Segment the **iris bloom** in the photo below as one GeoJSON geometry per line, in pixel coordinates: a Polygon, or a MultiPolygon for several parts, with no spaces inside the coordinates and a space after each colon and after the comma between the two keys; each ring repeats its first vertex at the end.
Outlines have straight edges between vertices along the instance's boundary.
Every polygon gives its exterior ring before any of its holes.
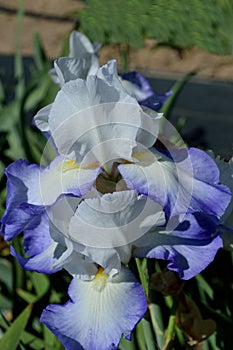
{"type": "MultiPolygon", "coordinates": [[[[92,44],[88,38],[83,34],[76,31],[72,31],[69,40],[69,46],[70,48],[69,57],[60,57],[55,63],[56,69],[50,70],[49,74],[54,82],[59,85],[63,85],[68,80],[74,80],[78,78],[86,79],[88,75],[95,75],[99,67],[98,56],[98,51],[101,45],[97,43],[92,44]],[[65,76],[66,68],[69,72],[69,77],[65,76]],[[60,73],[62,69],[63,74],[60,73]]],[[[140,104],[156,111],[160,109],[172,93],[172,89],[164,94],[158,94],[154,92],[150,85],[149,81],[138,72],[128,72],[130,73],[120,74],[121,81],[128,94],[135,98],[140,104]]]]}
{"type": "Polygon", "coordinates": [[[179,149],[167,147],[165,151],[152,147],[159,136],[159,122],[162,116],[154,111],[142,108],[133,97],[128,94],[118,77],[115,61],[111,61],[85,80],[73,79],[71,67],[67,58],[67,64],[61,65],[57,62],[54,67],[63,84],[52,105],[43,108],[35,117],[35,123],[46,135],[58,154],[48,166],[40,166],[20,159],[6,169],[8,191],[7,208],[2,220],[2,233],[8,242],[24,230],[24,247],[27,257],[22,257],[12,247],[11,252],[25,269],[52,274],[64,267],[73,278],[68,291],[70,299],[65,305],[50,305],[43,312],[41,319],[61,341],[67,350],[82,349],[92,350],[116,349],[122,334],[129,340],[132,331],[144,314],[147,307],[145,294],[141,286],[126,266],[131,257],[144,257],[168,260],[168,268],[179,273],[180,277],[186,279],[193,277],[209,264],[223,243],[216,229],[220,219],[230,200],[230,190],[219,183],[219,171],[214,161],[205,153],[197,149],[179,149]]]}

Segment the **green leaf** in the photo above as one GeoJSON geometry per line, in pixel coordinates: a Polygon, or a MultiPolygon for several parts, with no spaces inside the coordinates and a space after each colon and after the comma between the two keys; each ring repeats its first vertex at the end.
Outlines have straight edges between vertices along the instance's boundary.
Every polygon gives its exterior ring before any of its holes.
{"type": "Polygon", "coordinates": [[[143,329],[146,345],[146,349],[150,350],[154,350],[155,348],[155,342],[153,336],[153,335],[151,327],[150,322],[143,318],[141,321],[143,329]]]}
{"type": "Polygon", "coordinates": [[[22,36],[23,21],[24,15],[24,0],[19,0],[19,3],[17,15],[17,20],[16,41],[16,51],[14,63],[14,71],[16,83],[15,91],[16,95],[19,99],[21,97],[24,91],[25,81],[24,83],[23,64],[21,52],[22,36]]]}
{"type": "Polygon", "coordinates": [[[17,290],[17,294],[25,301],[28,303],[32,303],[32,304],[36,302],[38,299],[39,298],[35,295],[22,289],[18,288],[17,290]]]}
{"type": "Polygon", "coordinates": [[[0,291],[0,309],[5,310],[10,310],[12,307],[12,300],[8,299],[10,298],[5,296],[1,293],[1,288],[0,291]]]}
{"type": "Polygon", "coordinates": [[[162,348],[164,332],[164,328],[162,315],[162,311],[159,305],[152,303],[151,302],[148,306],[149,308],[151,319],[152,325],[156,338],[157,342],[159,347],[162,348]]]}
{"type": "Polygon", "coordinates": [[[9,326],[8,322],[2,312],[0,310],[0,328],[4,330],[5,331],[8,327],[9,326]]]}
{"type": "Polygon", "coordinates": [[[39,350],[45,349],[44,341],[31,334],[28,332],[24,331],[21,338],[22,343],[26,346],[30,346],[30,349],[39,350]]]}
{"type": "Polygon", "coordinates": [[[61,345],[59,341],[55,335],[44,325],[43,326],[43,332],[44,340],[46,345],[45,350],[50,350],[61,349],[61,345]]]}
{"type": "Polygon", "coordinates": [[[15,320],[10,326],[7,330],[6,332],[0,340],[0,349],[9,350],[14,350],[16,349],[24,330],[26,326],[31,313],[32,307],[32,305],[28,305],[24,310],[15,320]]]}
{"type": "Polygon", "coordinates": [[[138,259],[140,258],[135,258],[136,263],[138,270],[140,279],[143,287],[147,296],[148,296],[148,275],[145,263],[143,266],[144,259],[142,260],[138,259]]]}
{"type": "Polygon", "coordinates": [[[48,61],[46,57],[45,50],[44,50],[40,36],[38,33],[36,33],[33,38],[34,55],[34,59],[38,70],[43,70],[44,66],[48,61]]]}
{"type": "Polygon", "coordinates": [[[164,113],[164,116],[168,119],[172,109],[178,97],[184,86],[196,73],[196,71],[191,71],[183,76],[183,77],[174,84],[171,90],[173,91],[173,92],[167,100],[163,106],[160,110],[161,113],[164,113]]]}
{"type": "Polygon", "coordinates": [[[12,271],[12,266],[7,259],[0,258],[0,281],[4,283],[9,291],[12,291],[12,275],[11,277],[12,271]]]}
{"type": "Polygon", "coordinates": [[[40,274],[36,272],[31,272],[27,274],[30,278],[33,288],[34,286],[35,294],[27,291],[21,288],[17,288],[17,295],[19,295],[22,299],[28,303],[35,303],[45,295],[48,290],[50,286],[50,283],[48,278],[46,275],[40,274]]]}
{"type": "Polygon", "coordinates": [[[126,339],[122,336],[119,346],[119,350],[136,350],[136,346],[135,343],[134,338],[132,335],[132,340],[130,341],[126,339]]]}
{"type": "Polygon", "coordinates": [[[214,291],[203,276],[200,274],[195,277],[197,281],[200,294],[201,298],[202,296],[203,302],[206,298],[205,299],[204,294],[208,295],[208,296],[212,301],[214,298],[214,291]]]}
{"type": "Polygon", "coordinates": [[[138,344],[138,348],[141,350],[143,350],[147,349],[146,346],[145,335],[143,330],[142,319],[138,324],[136,328],[136,339],[138,344]]]}
{"type": "Polygon", "coordinates": [[[47,276],[36,272],[33,272],[29,275],[31,276],[31,280],[35,289],[36,294],[38,299],[39,299],[48,291],[50,284],[49,280],[47,276]]]}
{"type": "Polygon", "coordinates": [[[11,131],[11,129],[17,121],[19,116],[19,105],[20,101],[16,99],[14,100],[6,106],[4,106],[2,110],[0,112],[0,131],[11,131]]]}

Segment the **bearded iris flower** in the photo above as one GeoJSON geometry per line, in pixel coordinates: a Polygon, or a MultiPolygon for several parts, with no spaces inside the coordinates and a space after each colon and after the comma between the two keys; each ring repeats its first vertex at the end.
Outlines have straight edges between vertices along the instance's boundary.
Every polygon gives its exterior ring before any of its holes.
{"type": "Polygon", "coordinates": [[[44,310],[41,319],[58,337],[68,350],[79,349],[116,349],[122,334],[129,340],[132,331],[146,311],[146,298],[141,286],[126,266],[131,257],[144,257],[168,260],[168,267],[185,279],[191,278],[205,268],[213,259],[222,242],[217,230],[220,219],[230,200],[230,193],[227,187],[220,184],[218,168],[213,160],[205,153],[197,149],[178,148],[156,149],[152,147],[159,136],[159,123],[162,115],[143,107],[126,91],[117,74],[115,60],[98,69],[96,75],[88,75],[86,79],[74,79],[73,67],[69,58],[55,62],[55,69],[62,83],[61,88],[52,104],[42,109],[35,117],[35,125],[46,134],[58,154],[48,166],[39,166],[19,159],[5,170],[8,180],[8,197],[6,211],[2,219],[2,233],[8,242],[24,230],[24,249],[27,257],[22,257],[11,247],[12,253],[25,269],[46,273],[52,273],[65,268],[73,278],[68,292],[70,299],[65,305],[50,305],[44,310]]]}
{"type": "MultiPolygon", "coordinates": [[[[92,44],[88,38],[83,33],[75,31],[72,31],[69,38],[69,45],[70,51],[68,57],[62,57],[55,61],[55,69],[51,69],[49,73],[53,81],[57,84],[62,86],[66,82],[70,80],[74,80],[78,78],[85,79],[90,75],[95,75],[99,67],[98,56],[98,51],[101,45],[97,43],[92,44]],[[70,72],[67,76],[66,72],[70,72]]],[[[127,93],[136,99],[140,104],[153,110],[158,111],[163,105],[172,93],[172,89],[164,94],[155,93],[151,87],[148,80],[138,72],[130,72],[128,73],[120,74],[119,77],[127,93]]]]}

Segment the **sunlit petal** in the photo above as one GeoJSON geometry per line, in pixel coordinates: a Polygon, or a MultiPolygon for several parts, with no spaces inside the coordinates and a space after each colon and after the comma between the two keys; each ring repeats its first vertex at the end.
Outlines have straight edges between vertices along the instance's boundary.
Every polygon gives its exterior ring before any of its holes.
{"type": "Polygon", "coordinates": [[[45,323],[50,330],[56,335],[65,346],[67,350],[76,349],[97,350],[116,349],[120,340],[121,335],[125,333],[129,334],[143,316],[147,308],[146,298],[142,287],[127,268],[122,268],[120,274],[108,281],[108,277],[100,269],[94,280],[85,282],[77,279],[72,280],[69,290],[70,300],[64,306],[56,305],[49,305],[43,312],[41,318],[41,322],[45,323]]]}
{"type": "Polygon", "coordinates": [[[190,149],[182,149],[174,151],[172,155],[173,159],[159,152],[145,152],[138,155],[139,162],[135,164],[121,164],[118,168],[129,189],[137,189],[139,193],[145,194],[162,205],[168,216],[177,215],[187,212],[203,211],[208,214],[212,214],[218,217],[222,215],[228,204],[230,199],[230,193],[227,187],[219,183],[219,173],[218,169],[211,158],[204,153],[206,152],[192,148],[190,149]]]}

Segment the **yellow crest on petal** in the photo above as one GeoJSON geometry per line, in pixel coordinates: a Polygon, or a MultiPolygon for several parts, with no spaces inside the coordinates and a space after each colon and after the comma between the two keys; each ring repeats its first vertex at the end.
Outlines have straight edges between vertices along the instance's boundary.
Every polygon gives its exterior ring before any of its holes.
{"type": "Polygon", "coordinates": [[[104,273],[104,269],[101,267],[100,267],[97,272],[95,276],[93,281],[94,283],[95,288],[99,291],[102,291],[106,285],[108,277],[109,277],[109,274],[104,273]]]}

